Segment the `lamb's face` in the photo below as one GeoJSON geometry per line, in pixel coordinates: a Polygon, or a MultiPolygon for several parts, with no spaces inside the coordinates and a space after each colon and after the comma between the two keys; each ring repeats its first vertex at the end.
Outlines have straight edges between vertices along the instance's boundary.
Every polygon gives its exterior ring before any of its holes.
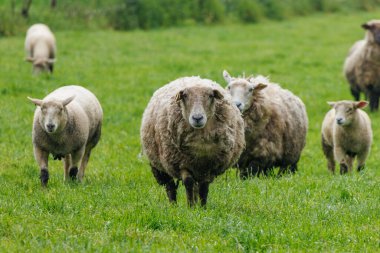
{"type": "Polygon", "coordinates": [[[197,87],[186,88],[182,90],[177,94],[176,99],[180,106],[183,116],[193,128],[198,129],[205,127],[208,119],[212,117],[215,113],[215,105],[216,99],[222,99],[223,96],[218,90],[207,87],[195,86],[197,87]]]}
{"type": "Polygon", "coordinates": [[[380,20],[372,20],[362,25],[363,28],[367,30],[370,35],[370,39],[380,45],[380,20]]]}
{"type": "Polygon", "coordinates": [[[232,81],[228,84],[227,89],[231,95],[233,101],[238,108],[242,113],[247,110],[252,106],[253,98],[257,95],[259,91],[266,87],[266,85],[262,84],[256,84],[248,81],[248,80],[241,78],[237,78],[232,81]]]}
{"type": "Polygon", "coordinates": [[[328,104],[334,108],[335,112],[335,121],[337,125],[342,126],[348,126],[352,123],[355,118],[356,114],[356,110],[359,108],[363,108],[369,104],[365,101],[356,102],[352,101],[340,101],[338,102],[328,102],[328,104]]]}
{"type": "Polygon", "coordinates": [[[62,101],[45,101],[37,99],[29,98],[34,104],[40,107],[39,123],[42,129],[49,134],[52,134],[60,131],[66,126],[68,119],[68,113],[66,107],[76,96],[72,96],[62,101]]]}
{"type": "Polygon", "coordinates": [[[52,67],[55,60],[53,59],[37,59],[29,57],[25,60],[31,62],[33,65],[33,72],[34,74],[38,74],[42,72],[52,72],[52,67]]]}

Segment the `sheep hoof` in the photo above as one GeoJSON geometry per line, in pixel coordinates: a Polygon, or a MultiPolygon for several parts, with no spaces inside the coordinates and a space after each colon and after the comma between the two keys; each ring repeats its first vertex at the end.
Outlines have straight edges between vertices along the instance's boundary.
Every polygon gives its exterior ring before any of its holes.
{"type": "Polygon", "coordinates": [[[357,171],[359,172],[363,170],[365,166],[366,165],[361,165],[357,167],[357,171]]]}
{"type": "Polygon", "coordinates": [[[46,187],[49,179],[49,173],[47,169],[41,169],[40,173],[40,177],[41,183],[43,187],[46,187]]]}
{"type": "Polygon", "coordinates": [[[76,167],[72,167],[69,172],[69,175],[72,180],[75,180],[78,172],[78,168],[76,167]]]}
{"type": "Polygon", "coordinates": [[[340,174],[342,175],[347,173],[348,172],[348,168],[346,164],[340,164],[340,174]]]}

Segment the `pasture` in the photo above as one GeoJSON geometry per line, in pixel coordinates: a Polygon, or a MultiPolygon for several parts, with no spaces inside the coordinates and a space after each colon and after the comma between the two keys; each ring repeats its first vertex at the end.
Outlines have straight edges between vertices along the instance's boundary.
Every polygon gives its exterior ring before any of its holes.
{"type": "Polygon", "coordinates": [[[123,32],[107,31],[63,31],[55,33],[58,44],[58,55],[54,75],[31,75],[32,66],[24,61],[23,36],[0,38],[0,251],[29,252],[73,252],[88,251],[111,252],[210,252],[301,251],[372,252],[380,250],[380,173],[379,169],[380,113],[370,113],[374,134],[374,143],[365,171],[344,176],[328,174],[320,143],[320,128],[323,118],[329,107],[325,102],[352,98],[342,72],[343,61],[352,44],[365,35],[359,24],[380,15],[380,11],[368,13],[315,15],[278,22],[263,22],[257,25],[238,25],[172,28],[164,30],[123,32]],[[206,209],[187,207],[184,187],[180,185],[177,205],[169,205],[164,189],[155,182],[146,159],[140,157],[139,128],[143,111],[154,91],[161,86],[181,76],[197,75],[215,80],[224,86],[222,70],[227,69],[233,76],[244,73],[269,75],[271,79],[301,97],[306,105],[309,118],[309,130],[298,173],[280,178],[256,178],[241,182],[233,169],[210,185],[209,201],[206,209]],[[93,151],[86,173],[84,183],[64,183],[62,162],[49,160],[50,180],[48,189],[40,188],[39,169],[33,157],[31,135],[34,106],[27,100],[27,96],[41,98],[58,87],[67,84],[81,84],[95,93],[102,104],[105,116],[101,141],[93,151]]]}

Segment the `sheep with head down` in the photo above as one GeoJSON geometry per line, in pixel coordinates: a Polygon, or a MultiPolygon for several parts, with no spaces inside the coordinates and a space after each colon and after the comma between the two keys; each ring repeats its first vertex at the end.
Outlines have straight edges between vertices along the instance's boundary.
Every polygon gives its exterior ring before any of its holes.
{"type": "Polygon", "coordinates": [[[91,151],[97,144],[100,138],[103,115],[101,106],[95,95],[88,90],[80,86],[72,85],[70,86],[64,86],[55,90],[42,100],[33,98],[29,98],[37,107],[34,115],[33,130],[32,135],[35,158],[40,168],[40,179],[43,186],[47,186],[49,178],[48,165],[48,159],[49,153],[53,155],[54,159],[64,159],[64,176],[65,180],[77,178],[80,181],[82,181],[86,167],[90,157],[91,151]]]}
{"type": "Polygon", "coordinates": [[[35,24],[30,27],[27,32],[25,43],[25,50],[27,55],[26,60],[33,64],[33,71],[36,75],[41,72],[48,72],[52,73],[56,55],[56,40],[54,36],[49,27],[43,24],[35,24]]]}
{"type": "Polygon", "coordinates": [[[223,76],[228,84],[227,89],[231,95],[234,102],[241,112],[245,123],[245,131],[246,149],[245,149],[236,165],[239,169],[241,178],[244,179],[252,175],[268,174],[274,167],[280,167],[279,175],[289,169],[294,173],[297,169],[297,165],[306,142],[306,136],[308,125],[308,121],[305,106],[301,100],[289,91],[281,88],[279,85],[272,83],[267,78],[262,76],[243,78],[239,77],[238,78],[232,77],[227,71],[223,71],[223,76]]]}
{"type": "Polygon", "coordinates": [[[202,205],[206,205],[209,187],[210,183],[232,165],[236,163],[244,147],[244,123],[237,108],[233,104],[228,93],[216,83],[210,80],[197,77],[184,77],[171,82],[157,90],[153,95],[144,113],[140,132],[143,152],[149,160],[154,177],[160,185],[164,185],[170,202],[176,202],[178,184],[174,180],[182,180],[186,190],[188,204],[192,206],[197,202],[198,194],[202,205]]]}

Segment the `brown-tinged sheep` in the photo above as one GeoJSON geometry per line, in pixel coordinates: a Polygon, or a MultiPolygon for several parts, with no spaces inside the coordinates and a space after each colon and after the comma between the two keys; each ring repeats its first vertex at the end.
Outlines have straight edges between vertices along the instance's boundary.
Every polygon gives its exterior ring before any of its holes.
{"type": "Polygon", "coordinates": [[[48,158],[50,152],[53,156],[55,160],[64,158],[64,176],[65,180],[76,177],[81,182],[92,150],[97,144],[100,138],[103,115],[101,106],[95,95],[88,90],[80,86],[71,85],[73,86],[64,86],[55,90],[42,100],[29,98],[37,107],[34,114],[33,131],[32,135],[35,158],[40,168],[40,177],[42,185],[46,186],[49,178],[48,165],[48,158]]]}
{"type": "Polygon", "coordinates": [[[271,83],[267,78],[262,76],[243,78],[237,78],[231,77],[227,71],[223,71],[223,76],[228,84],[227,89],[231,95],[234,102],[241,112],[245,123],[245,132],[246,148],[240,158],[236,166],[239,168],[241,178],[244,179],[252,175],[268,174],[273,168],[280,167],[279,174],[280,175],[289,169],[294,173],[297,169],[297,165],[306,142],[306,136],[308,125],[308,120],[305,107],[302,101],[288,90],[282,89],[279,85],[271,83]]]}
{"type": "Polygon", "coordinates": [[[366,107],[369,102],[363,101],[356,102],[352,101],[339,101],[337,102],[328,102],[329,105],[333,107],[325,116],[322,126],[322,145],[323,151],[328,161],[328,169],[333,173],[335,173],[335,162],[340,163],[340,173],[344,174],[352,170],[354,160],[357,156],[357,170],[359,171],[363,169],[371,147],[372,139],[372,132],[370,119],[367,114],[360,109],[366,107]]]}
{"type": "Polygon", "coordinates": [[[56,53],[56,41],[54,36],[49,27],[43,24],[35,24],[30,27],[27,32],[25,42],[25,50],[27,55],[26,60],[33,63],[33,73],[37,74],[43,71],[46,71],[52,73],[53,71],[53,65],[55,61],[56,53]]]}
{"type": "Polygon", "coordinates": [[[377,110],[379,106],[380,86],[380,20],[373,20],[361,25],[366,31],[365,39],[356,42],[350,50],[344,64],[344,73],[350,85],[351,93],[356,101],[360,101],[360,93],[363,92],[369,100],[371,112],[377,110]]]}
{"type": "Polygon", "coordinates": [[[164,185],[170,202],[176,202],[177,185],[174,180],[182,180],[185,186],[188,204],[192,207],[196,202],[199,194],[201,205],[206,205],[209,185],[214,179],[237,161],[244,147],[244,123],[239,112],[232,102],[227,92],[216,83],[210,80],[197,77],[184,77],[171,82],[157,90],[153,95],[144,113],[140,132],[143,152],[149,160],[153,174],[159,184],[164,185]]]}

